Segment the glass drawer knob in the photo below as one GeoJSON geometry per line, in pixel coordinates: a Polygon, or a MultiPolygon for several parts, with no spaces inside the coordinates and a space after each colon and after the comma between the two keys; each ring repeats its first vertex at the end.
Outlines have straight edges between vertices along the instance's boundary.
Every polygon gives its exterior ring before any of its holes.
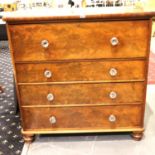
{"type": "Polygon", "coordinates": [[[50,123],[52,124],[56,124],[57,120],[56,122],[56,117],[55,116],[51,116],[49,119],[50,123]]]}
{"type": "Polygon", "coordinates": [[[116,37],[112,37],[110,41],[112,46],[115,46],[119,44],[118,38],[116,37]]]}
{"type": "Polygon", "coordinates": [[[112,114],[112,115],[109,116],[109,121],[112,122],[116,122],[116,116],[112,114]]]}
{"type": "Polygon", "coordinates": [[[109,97],[112,99],[116,99],[117,97],[117,93],[113,91],[111,93],[110,91],[109,97]]]}
{"type": "Polygon", "coordinates": [[[110,75],[112,76],[116,76],[118,72],[117,73],[117,69],[113,68],[111,68],[109,72],[110,75]]]}
{"type": "Polygon", "coordinates": [[[49,101],[53,101],[54,99],[54,95],[50,93],[47,95],[47,100],[49,101]]]}
{"type": "Polygon", "coordinates": [[[51,78],[52,76],[52,72],[48,70],[47,69],[44,73],[44,76],[47,78],[51,78]]]}
{"type": "Polygon", "coordinates": [[[41,42],[41,46],[44,48],[48,48],[49,44],[48,40],[42,40],[41,42]]]}

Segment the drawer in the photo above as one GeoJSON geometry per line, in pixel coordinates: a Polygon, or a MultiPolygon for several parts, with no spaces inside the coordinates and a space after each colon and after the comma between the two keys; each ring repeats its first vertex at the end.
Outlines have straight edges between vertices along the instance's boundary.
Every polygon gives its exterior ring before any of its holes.
{"type": "Polygon", "coordinates": [[[84,22],[76,23],[78,22],[62,23],[57,23],[35,24],[29,24],[25,25],[23,24],[17,25],[13,25],[9,26],[10,34],[12,41],[13,52],[15,61],[31,61],[54,60],[81,59],[87,59],[110,58],[122,58],[143,57],[147,56],[148,49],[149,25],[149,20],[140,20],[138,21],[123,21],[101,22],[84,22]]]}
{"type": "Polygon", "coordinates": [[[23,126],[24,131],[29,130],[38,130],[36,131],[43,130],[48,130],[52,131],[62,130],[62,132],[66,130],[81,130],[102,129],[111,129],[135,127],[140,127],[142,124],[142,106],[135,105],[133,106],[104,106],[82,107],[70,107],[48,108],[22,108],[23,126]]]}
{"type": "Polygon", "coordinates": [[[143,102],[144,98],[145,86],[143,82],[139,82],[135,83],[118,83],[112,84],[114,83],[100,84],[69,84],[47,85],[20,85],[19,88],[21,105],[26,106],[44,105],[53,106],[64,106],[62,105],[75,106],[83,105],[87,104],[92,105],[98,104],[103,105],[113,104],[117,105],[122,104],[134,104],[138,102],[143,102]]]}
{"type": "Polygon", "coordinates": [[[33,83],[42,82],[54,82],[85,81],[111,81],[132,80],[144,80],[145,78],[145,67],[146,61],[139,60],[135,61],[136,60],[130,61],[121,61],[117,60],[119,61],[97,61],[69,62],[62,62],[40,63],[36,63],[32,64],[26,63],[20,63],[16,64],[17,80],[20,83],[28,83],[35,82],[33,83]]]}

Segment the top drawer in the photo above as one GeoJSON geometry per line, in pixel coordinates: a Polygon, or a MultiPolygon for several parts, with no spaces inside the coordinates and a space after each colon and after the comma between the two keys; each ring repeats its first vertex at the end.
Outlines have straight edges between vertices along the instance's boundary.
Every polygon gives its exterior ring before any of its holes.
{"type": "Polygon", "coordinates": [[[15,61],[27,61],[56,60],[79,59],[86,59],[109,58],[120,58],[143,57],[147,57],[147,51],[149,32],[149,21],[145,20],[139,20],[137,21],[123,21],[101,22],[81,22],[59,23],[33,24],[13,25],[9,26],[12,42],[14,53],[15,61]]]}

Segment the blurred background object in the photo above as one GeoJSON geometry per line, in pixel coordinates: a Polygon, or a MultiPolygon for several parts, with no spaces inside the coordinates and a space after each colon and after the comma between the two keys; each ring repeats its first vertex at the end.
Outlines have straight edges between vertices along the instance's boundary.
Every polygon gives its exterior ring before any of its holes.
{"type": "Polygon", "coordinates": [[[143,6],[147,2],[148,7],[151,6],[149,7],[155,6],[155,1],[153,0],[4,0],[0,0],[0,10],[9,11],[13,11],[23,9],[44,8],[42,7],[55,8],[79,8],[84,7],[82,8],[89,7],[118,7],[123,6],[127,7],[134,6],[139,7],[143,6]]]}
{"type": "Polygon", "coordinates": [[[147,2],[145,6],[146,7],[150,9],[154,9],[155,11],[155,0],[149,0],[145,1],[147,2]]]}
{"type": "Polygon", "coordinates": [[[0,12],[4,11],[3,5],[1,3],[0,6],[0,12]]]}
{"type": "Polygon", "coordinates": [[[11,4],[8,3],[6,4],[4,4],[4,11],[13,11],[17,10],[17,4],[15,3],[9,3],[11,4]]]}
{"type": "Polygon", "coordinates": [[[17,9],[17,1],[15,0],[4,0],[6,1],[2,0],[4,1],[0,0],[0,11],[10,11],[8,12],[12,11],[16,11],[17,9]]]}

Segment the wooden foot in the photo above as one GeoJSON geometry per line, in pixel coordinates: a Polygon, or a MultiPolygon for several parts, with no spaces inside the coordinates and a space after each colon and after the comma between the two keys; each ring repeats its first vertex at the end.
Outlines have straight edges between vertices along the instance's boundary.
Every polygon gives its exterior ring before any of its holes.
{"type": "Polygon", "coordinates": [[[131,135],[134,140],[139,141],[141,140],[143,136],[143,132],[132,132],[132,134],[131,135]]]}
{"type": "Polygon", "coordinates": [[[0,94],[4,93],[3,92],[3,90],[1,86],[0,87],[0,94]]]}
{"type": "Polygon", "coordinates": [[[23,134],[23,136],[25,143],[29,143],[33,142],[34,138],[34,135],[32,134],[23,134]]]}

